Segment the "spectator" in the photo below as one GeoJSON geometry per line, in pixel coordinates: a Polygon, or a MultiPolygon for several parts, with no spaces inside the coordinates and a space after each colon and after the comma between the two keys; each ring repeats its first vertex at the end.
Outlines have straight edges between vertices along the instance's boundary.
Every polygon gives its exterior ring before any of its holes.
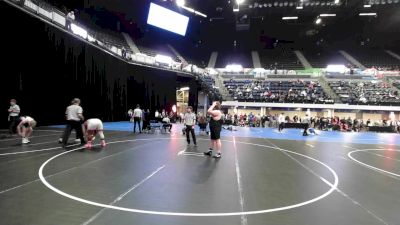
{"type": "Polygon", "coordinates": [[[10,102],[10,106],[8,110],[9,116],[8,115],[9,127],[9,132],[10,134],[14,134],[16,133],[16,129],[18,121],[19,121],[20,108],[16,103],[18,102],[14,99],[11,99],[10,102]]]}
{"type": "Polygon", "coordinates": [[[67,15],[66,22],[66,26],[68,30],[71,30],[71,25],[72,21],[76,20],[75,19],[75,15],[74,11],[70,11],[67,15]]]}
{"type": "Polygon", "coordinates": [[[136,124],[138,124],[139,129],[139,133],[142,133],[141,127],[142,113],[142,109],[141,111],[140,106],[138,103],[133,113],[134,122],[134,126],[133,133],[137,132],[136,131],[136,124]]]}
{"type": "Polygon", "coordinates": [[[142,130],[147,131],[150,129],[150,111],[148,108],[147,110],[143,110],[143,126],[142,130]]]}
{"type": "Polygon", "coordinates": [[[162,121],[163,125],[163,129],[165,129],[165,131],[168,127],[168,132],[171,132],[172,126],[172,125],[170,120],[167,116],[163,118],[162,121]]]}

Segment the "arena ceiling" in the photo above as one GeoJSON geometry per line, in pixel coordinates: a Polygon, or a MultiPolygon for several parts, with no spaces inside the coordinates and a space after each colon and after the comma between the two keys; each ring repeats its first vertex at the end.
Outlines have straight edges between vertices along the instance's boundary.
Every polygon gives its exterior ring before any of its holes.
{"type": "MultiPolygon", "coordinates": [[[[56,3],[65,5],[69,8],[76,8],[83,15],[89,15],[90,19],[100,26],[114,30],[119,28],[131,34],[135,39],[140,40],[144,38],[162,40],[176,37],[164,33],[146,25],[147,14],[150,2],[154,2],[189,16],[191,20],[186,39],[194,45],[204,45],[210,48],[228,48],[233,46],[234,40],[241,48],[250,49],[273,46],[276,41],[281,43],[306,45],[323,41],[327,44],[334,45],[341,43],[353,44],[370,42],[371,45],[380,44],[390,45],[395,47],[400,45],[400,0],[339,0],[336,4],[334,0],[306,0],[302,1],[284,0],[246,0],[240,5],[238,13],[232,10],[237,7],[236,0],[186,0],[186,6],[190,7],[207,15],[207,18],[196,16],[180,8],[175,4],[175,0],[144,0],[138,1],[116,0],[111,1],[105,0],[71,1],[60,0],[56,3]],[[320,14],[335,14],[335,17],[323,17],[320,24],[315,23],[320,14]],[[378,16],[362,17],[358,13],[368,13],[375,12],[378,16]],[[298,20],[282,20],[282,17],[297,16],[298,20]],[[371,8],[365,8],[364,4],[371,4],[371,8]],[[296,9],[301,5],[303,9],[296,9]]],[[[179,37],[175,38],[180,41],[179,37]]]]}

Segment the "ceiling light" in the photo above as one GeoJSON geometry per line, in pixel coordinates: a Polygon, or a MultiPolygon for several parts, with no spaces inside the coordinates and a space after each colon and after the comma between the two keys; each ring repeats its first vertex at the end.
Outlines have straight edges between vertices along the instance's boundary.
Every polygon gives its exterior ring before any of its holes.
{"type": "Polygon", "coordinates": [[[185,0],[176,0],[176,4],[180,7],[184,6],[185,4],[185,0]]]}
{"type": "Polygon", "coordinates": [[[377,13],[359,13],[359,16],[377,16],[377,13]]]}
{"type": "Polygon", "coordinates": [[[290,17],[282,17],[282,20],[296,20],[299,18],[297,16],[294,16],[290,17]]]}
{"type": "Polygon", "coordinates": [[[334,17],[337,15],[335,14],[320,14],[320,17],[334,17]]]}
{"type": "Polygon", "coordinates": [[[316,18],[318,19],[314,22],[317,24],[319,24],[323,21],[322,20],[321,18],[316,18]]]}
{"type": "Polygon", "coordinates": [[[371,8],[371,5],[369,3],[368,5],[364,5],[364,8],[371,8]]]}
{"type": "Polygon", "coordinates": [[[241,4],[244,3],[244,0],[236,0],[237,4],[241,4]]]}

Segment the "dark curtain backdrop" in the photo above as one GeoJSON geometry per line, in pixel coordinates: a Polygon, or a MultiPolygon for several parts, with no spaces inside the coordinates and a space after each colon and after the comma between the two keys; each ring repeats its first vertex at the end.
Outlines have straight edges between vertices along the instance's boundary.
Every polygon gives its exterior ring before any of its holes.
{"type": "MultiPolygon", "coordinates": [[[[169,109],[176,101],[177,74],[175,73],[128,64],[83,42],[77,38],[63,32],[0,1],[1,9],[0,18],[2,30],[1,39],[2,51],[1,76],[0,80],[1,124],[3,128],[6,124],[8,103],[10,98],[16,98],[22,110],[21,115],[30,115],[38,121],[39,125],[58,124],[64,122],[64,111],[74,97],[80,97],[85,117],[90,118],[96,117],[106,121],[113,121],[126,120],[126,111],[138,104],[153,111],[164,108],[169,109]]],[[[194,96],[198,93],[192,95],[191,104],[196,104],[197,100],[194,96]]],[[[192,83],[191,78],[186,81],[192,83]]]]}

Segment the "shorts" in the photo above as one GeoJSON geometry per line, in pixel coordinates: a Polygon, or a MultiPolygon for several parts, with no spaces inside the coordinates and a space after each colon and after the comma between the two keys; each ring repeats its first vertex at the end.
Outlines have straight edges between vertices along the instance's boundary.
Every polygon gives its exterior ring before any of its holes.
{"type": "Polygon", "coordinates": [[[221,128],[218,128],[214,127],[210,129],[210,134],[211,134],[210,136],[211,140],[216,140],[220,139],[221,128]]]}
{"type": "Polygon", "coordinates": [[[101,120],[97,119],[89,119],[87,122],[87,128],[85,129],[92,131],[102,131],[103,129],[103,124],[101,120]]]}

